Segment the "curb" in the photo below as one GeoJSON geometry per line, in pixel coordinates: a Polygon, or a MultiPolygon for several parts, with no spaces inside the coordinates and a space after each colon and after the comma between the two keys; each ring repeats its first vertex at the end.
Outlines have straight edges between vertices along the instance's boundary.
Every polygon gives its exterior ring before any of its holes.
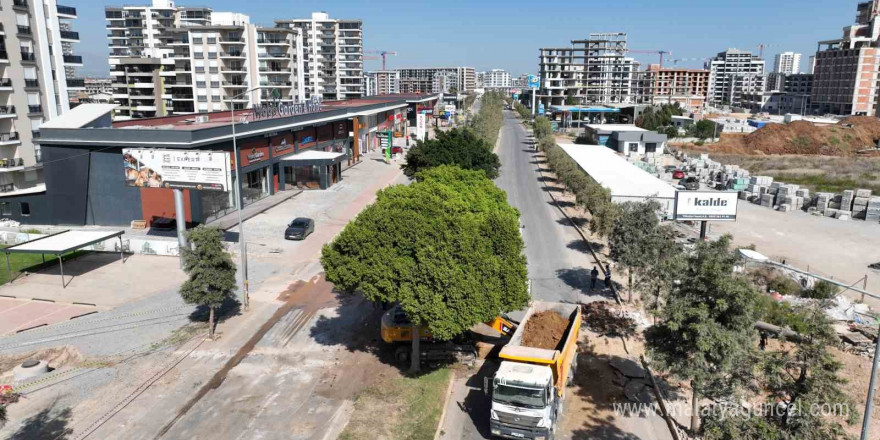
{"type": "Polygon", "coordinates": [[[447,387],[446,394],[446,398],[444,399],[443,410],[441,414],[439,419],[437,428],[434,436],[434,440],[438,440],[441,438],[441,434],[442,428],[444,424],[447,411],[448,404],[452,394],[452,387],[455,381],[455,371],[450,369],[450,378],[449,383],[447,387]]]}
{"type": "MultiPolygon", "coordinates": [[[[554,204],[576,230],[587,245],[594,260],[600,267],[604,273],[605,269],[605,265],[598,257],[594,250],[590,241],[584,232],[571,218],[559,204],[557,198],[553,195],[553,191],[547,191],[553,200],[554,204]]],[[[613,284],[609,287],[613,294],[618,305],[622,305],[623,304],[613,284]]],[[[537,166],[540,176],[545,177],[544,173],[539,163],[537,166]]],[[[548,186],[546,180],[541,181],[546,189],[548,186]]],[[[537,151],[532,155],[537,156],[537,151]]]]}

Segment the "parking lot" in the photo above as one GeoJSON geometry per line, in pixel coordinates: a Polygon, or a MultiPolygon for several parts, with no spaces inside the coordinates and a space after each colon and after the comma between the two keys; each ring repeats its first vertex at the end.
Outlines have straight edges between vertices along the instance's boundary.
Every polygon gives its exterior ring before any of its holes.
{"type": "Polygon", "coordinates": [[[50,302],[0,297],[0,335],[12,333],[23,330],[68,320],[72,318],[98,312],[99,308],[90,306],[67,304],[58,304],[50,302]]]}

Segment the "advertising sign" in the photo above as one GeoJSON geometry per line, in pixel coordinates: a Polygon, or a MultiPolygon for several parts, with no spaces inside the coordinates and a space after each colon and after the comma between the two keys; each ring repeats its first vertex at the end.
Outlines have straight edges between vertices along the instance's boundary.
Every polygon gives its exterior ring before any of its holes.
{"type": "Polygon", "coordinates": [[[230,163],[230,153],[220,151],[186,151],[155,149],[122,149],[125,171],[125,185],[135,187],[185,189],[204,191],[218,191],[225,192],[229,191],[231,186],[230,163]]]}
{"type": "Polygon", "coordinates": [[[540,86],[540,81],[538,76],[534,75],[528,75],[528,87],[534,89],[538,89],[540,86]]]}
{"type": "Polygon", "coordinates": [[[454,104],[453,105],[448,104],[444,106],[444,111],[447,113],[454,114],[456,109],[454,104]]]}
{"type": "Polygon", "coordinates": [[[737,212],[738,192],[698,191],[677,191],[675,202],[675,220],[700,220],[723,221],[735,221],[737,212]]]}
{"type": "Polygon", "coordinates": [[[416,119],[416,135],[418,140],[424,140],[426,132],[426,115],[422,113],[418,113],[416,119]]]}
{"type": "Polygon", "coordinates": [[[252,120],[260,120],[270,118],[292,116],[308,113],[318,112],[322,110],[322,104],[320,96],[313,96],[311,99],[298,102],[284,102],[276,100],[254,105],[251,110],[251,116],[252,120]]]}
{"type": "Polygon", "coordinates": [[[543,103],[540,103],[538,106],[538,112],[537,110],[538,115],[544,115],[545,113],[545,108],[543,103]]]}

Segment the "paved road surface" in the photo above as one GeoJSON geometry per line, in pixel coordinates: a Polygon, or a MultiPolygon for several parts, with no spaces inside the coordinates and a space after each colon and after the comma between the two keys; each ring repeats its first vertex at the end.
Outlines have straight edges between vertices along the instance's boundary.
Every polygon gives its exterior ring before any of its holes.
{"type": "Polygon", "coordinates": [[[583,246],[583,242],[575,229],[554,205],[540,178],[529,135],[511,112],[505,111],[505,121],[501,135],[501,144],[498,150],[502,166],[496,184],[507,192],[509,202],[520,211],[527,257],[529,277],[532,282],[532,294],[534,298],[548,301],[571,302],[577,301],[586,302],[607,298],[598,292],[589,292],[589,272],[593,266],[592,258],[583,246]]]}

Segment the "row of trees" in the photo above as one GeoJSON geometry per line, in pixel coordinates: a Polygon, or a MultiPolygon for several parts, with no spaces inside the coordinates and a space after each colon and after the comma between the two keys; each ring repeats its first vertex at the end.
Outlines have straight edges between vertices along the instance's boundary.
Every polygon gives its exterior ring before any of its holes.
{"type": "Polygon", "coordinates": [[[467,128],[473,131],[479,137],[483,139],[493,147],[497,140],[500,129],[503,123],[503,114],[502,109],[505,102],[505,95],[499,92],[485,92],[481,98],[481,104],[480,111],[470,121],[467,128]]]}
{"type": "Polygon", "coordinates": [[[655,324],[645,331],[646,347],[654,367],[691,384],[693,404],[691,430],[709,440],[808,439],[847,439],[840,419],[853,424],[859,416],[843,389],[846,381],[839,375],[841,367],[827,348],[839,343],[823,311],[817,307],[781,307],[756,289],[752,279],[734,272],[740,260],[728,236],[712,241],[698,243],[693,251],[686,251],[675,243],[671,230],[659,224],[656,202],[622,204],[609,237],[610,256],[629,271],[630,295],[634,287],[643,292],[647,308],[655,317],[655,324]],[[790,322],[803,337],[795,346],[777,351],[758,351],[756,321],[769,318],[782,325],[790,322]],[[749,411],[741,402],[756,403],[761,411],[749,411]]]}

